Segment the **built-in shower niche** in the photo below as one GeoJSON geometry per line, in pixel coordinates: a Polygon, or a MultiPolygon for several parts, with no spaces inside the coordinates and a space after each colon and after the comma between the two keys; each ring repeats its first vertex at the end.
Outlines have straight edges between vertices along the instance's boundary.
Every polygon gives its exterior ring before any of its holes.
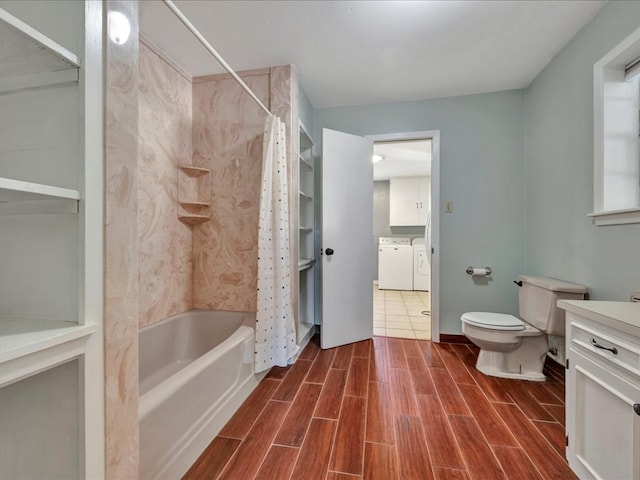
{"type": "Polygon", "coordinates": [[[178,170],[178,218],[188,226],[193,227],[210,220],[211,184],[210,169],[188,165],[179,165],[178,170]]]}

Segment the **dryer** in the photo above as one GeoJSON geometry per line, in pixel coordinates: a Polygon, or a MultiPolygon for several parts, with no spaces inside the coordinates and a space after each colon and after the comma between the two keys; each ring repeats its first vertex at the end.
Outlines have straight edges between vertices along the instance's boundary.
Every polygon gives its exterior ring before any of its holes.
{"type": "Polygon", "coordinates": [[[426,250],[424,237],[414,238],[412,242],[413,254],[413,289],[417,291],[430,291],[431,287],[431,265],[426,250]]]}
{"type": "Polygon", "coordinates": [[[380,237],[379,243],[378,266],[378,289],[403,290],[413,290],[413,249],[409,237],[380,237]]]}

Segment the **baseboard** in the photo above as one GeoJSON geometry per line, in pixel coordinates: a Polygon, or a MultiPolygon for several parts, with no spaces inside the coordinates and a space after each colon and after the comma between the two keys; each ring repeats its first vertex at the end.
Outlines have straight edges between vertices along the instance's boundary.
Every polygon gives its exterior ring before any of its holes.
{"type": "Polygon", "coordinates": [[[440,333],[439,338],[440,336],[440,343],[444,343],[465,344],[473,344],[465,335],[459,334],[446,334],[440,333]]]}

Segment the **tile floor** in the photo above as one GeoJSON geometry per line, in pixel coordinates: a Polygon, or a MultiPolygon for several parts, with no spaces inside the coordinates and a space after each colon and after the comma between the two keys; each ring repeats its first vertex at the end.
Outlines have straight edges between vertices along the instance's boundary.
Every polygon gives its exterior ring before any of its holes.
{"type": "Polygon", "coordinates": [[[373,308],[374,316],[374,335],[401,338],[426,340],[431,338],[431,317],[422,312],[430,312],[430,293],[418,291],[379,290],[374,284],[373,291],[374,304],[373,308]]]}
{"type": "Polygon", "coordinates": [[[564,369],[552,362],[547,367],[548,381],[543,383],[499,379],[483,375],[473,368],[478,349],[467,345],[435,344],[429,341],[376,337],[370,340],[321,351],[316,338],[304,349],[298,361],[289,368],[274,368],[244,403],[185,476],[186,480],[217,479],[250,480],[423,480],[576,479],[564,459],[564,369]]]}

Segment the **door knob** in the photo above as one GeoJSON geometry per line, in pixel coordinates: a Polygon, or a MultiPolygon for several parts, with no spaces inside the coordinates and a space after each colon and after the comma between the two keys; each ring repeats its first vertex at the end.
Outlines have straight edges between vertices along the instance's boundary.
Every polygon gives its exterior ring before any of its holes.
{"type": "Polygon", "coordinates": [[[331,248],[327,248],[326,250],[325,248],[325,252],[327,256],[330,256],[334,254],[334,250],[331,248]]]}

